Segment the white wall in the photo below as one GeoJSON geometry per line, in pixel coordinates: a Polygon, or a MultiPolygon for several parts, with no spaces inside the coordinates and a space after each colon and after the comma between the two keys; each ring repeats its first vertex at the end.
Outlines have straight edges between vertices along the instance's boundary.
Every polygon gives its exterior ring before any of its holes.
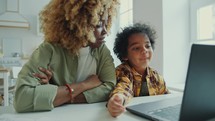
{"type": "Polygon", "coordinates": [[[189,1],[187,0],[174,1],[172,0],[134,0],[133,9],[134,7],[133,19],[134,17],[134,22],[144,22],[149,23],[154,26],[157,32],[158,38],[156,42],[153,61],[152,60],[151,66],[157,70],[163,75],[165,80],[166,80],[167,84],[173,82],[183,82],[185,81],[187,66],[188,59],[190,47],[189,35],[189,1]]]}
{"type": "Polygon", "coordinates": [[[0,4],[1,2],[0,7],[0,14],[6,10],[6,6],[5,3],[6,5],[6,0],[0,0],[0,4]]]}
{"type": "Polygon", "coordinates": [[[164,59],[163,54],[163,26],[162,19],[163,15],[162,10],[162,0],[134,0],[133,7],[133,22],[140,22],[147,23],[153,26],[154,29],[156,29],[158,38],[157,39],[155,43],[155,49],[153,59],[151,63],[151,66],[155,68],[162,74],[163,74],[163,63],[164,59]]]}
{"type": "Polygon", "coordinates": [[[185,82],[186,77],[188,60],[190,52],[190,41],[191,43],[190,36],[190,26],[189,21],[190,23],[189,12],[189,1],[187,0],[181,0],[176,2],[172,0],[163,0],[163,28],[164,56],[164,76],[166,81],[169,82],[185,82]]]}
{"type": "MultiPolygon", "coordinates": [[[[43,41],[43,37],[37,35],[37,16],[40,11],[50,0],[19,0],[19,6],[20,10],[19,11],[30,23],[30,29],[12,28],[10,28],[0,27],[0,46],[2,46],[2,43],[3,39],[7,38],[11,38],[15,40],[14,41],[21,39],[22,41],[22,51],[25,55],[29,56],[36,47],[43,41]]],[[[6,10],[5,5],[6,7],[6,0],[0,0],[0,13],[2,13],[6,10]]]]}

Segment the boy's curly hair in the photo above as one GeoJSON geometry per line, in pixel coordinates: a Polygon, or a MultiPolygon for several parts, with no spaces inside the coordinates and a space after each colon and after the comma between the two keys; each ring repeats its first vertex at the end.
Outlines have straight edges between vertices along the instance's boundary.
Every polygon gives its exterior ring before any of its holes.
{"type": "Polygon", "coordinates": [[[45,41],[55,44],[59,45],[67,49],[72,53],[76,53],[77,54],[79,49],[84,45],[88,44],[88,42],[90,42],[94,43],[95,41],[94,31],[95,27],[99,22],[102,18],[103,21],[105,16],[108,16],[107,29],[108,33],[109,32],[112,24],[112,20],[113,18],[116,14],[116,10],[119,3],[118,0],[51,0],[51,2],[42,10],[40,14],[41,28],[44,34],[44,37],[45,41]]]}
{"type": "Polygon", "coordinates": [[[127,57],[128,42],[128,38],[132,35],[137,33],[141,33],[148,36],[150,42],[153,49],[154,49],[154,47],[156,36],[156,31],[151,27],[150,26],[150,25],[138,23],[136,23],[132,26],[126,27],[122,30],[122,32],[117,33],[115,41],[113,51],[114,49],[114,52],[120,61],[123,62],[125,57],[127,57]]]}

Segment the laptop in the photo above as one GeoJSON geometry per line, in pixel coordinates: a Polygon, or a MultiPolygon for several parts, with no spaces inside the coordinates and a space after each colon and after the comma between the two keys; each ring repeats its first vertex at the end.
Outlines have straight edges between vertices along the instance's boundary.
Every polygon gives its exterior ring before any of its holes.
{"type": "Polygon", "coordinates": [[[183,99],[179,97],[180,98],[174,98],[158,101],[146,103],[143,103],[131,106],[126,107],[127,111],[151,120],[172,121],[203,121],[215,118],[215,45],[208,45],[192,44],[191,51],[187,73],[185,88],[183,96],[183,99]]]}

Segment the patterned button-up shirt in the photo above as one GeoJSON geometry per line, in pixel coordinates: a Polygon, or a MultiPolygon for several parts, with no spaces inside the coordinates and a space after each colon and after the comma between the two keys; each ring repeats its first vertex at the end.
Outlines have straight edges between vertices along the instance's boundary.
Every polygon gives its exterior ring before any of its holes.
{"type": "Polygon", "coordinates": [[[125,97],[125,102],[127,103],[133,96],[136,97],[141,95],[141,90],[148,90],[148,92],[147,92],[150,96],[153,95],[168,94],[169,92],[167,88],[164,80],[162,76],[157,73],[158,72],[149,67],[147,67],[146,71],[147,71],[145,79],[142,79],[142,75],[135,71],[135,69],[130,66],[126,61],[125,63],[123,63],[116,68],[116,72],[117,84],[115,88],[110,95],[111,96],[117,93],[123,94],[125,97]],[[141,89],[142,87],[143,81],[146,81],[147,87],[147,89],[141,89]]]}

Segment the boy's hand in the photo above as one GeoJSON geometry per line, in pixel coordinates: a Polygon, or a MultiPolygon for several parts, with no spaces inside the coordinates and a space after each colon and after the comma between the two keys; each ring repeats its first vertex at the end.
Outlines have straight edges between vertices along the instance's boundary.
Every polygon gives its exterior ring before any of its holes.
{"type": "Polygon", "coordinates": [[[113,117],[116,117],[123,113],[125,111],[125,107],[123,105],[124,99],[122,94],[115,94],[109,99],[108,103],[107,108],[108,106],[108,110],[113,117]]]}

